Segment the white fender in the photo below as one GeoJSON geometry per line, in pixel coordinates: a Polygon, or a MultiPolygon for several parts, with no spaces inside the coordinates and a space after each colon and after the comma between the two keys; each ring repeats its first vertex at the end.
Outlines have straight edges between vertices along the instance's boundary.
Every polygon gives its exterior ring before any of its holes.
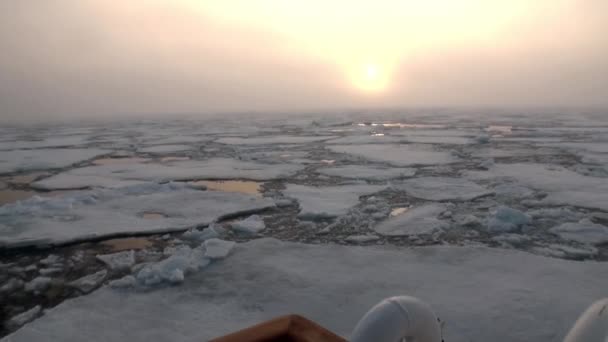
{"type": "Polygon", "coordinates": [[[398,342],[404,339],[408,341],[423,342],[442,342],[441,329],[437,317],[434,313],[429,305],[416,298],[407,296],[399,296],[385,299],[368,311],[359,322],[351,335],[350,342],[398,342]]]}
{"type": "Polygon", "coordinates": [[[608,298],[605,298],[594,303],[583,313],[574,325],[564,340],[564,342],[604,342],[608,341],[608,298]]]}

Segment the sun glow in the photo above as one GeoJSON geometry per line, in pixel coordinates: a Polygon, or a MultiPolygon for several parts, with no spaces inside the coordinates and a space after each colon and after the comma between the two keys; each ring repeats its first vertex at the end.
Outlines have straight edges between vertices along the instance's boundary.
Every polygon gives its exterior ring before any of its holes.
{"type": "Polygon", "coordinates": [[[354,69],[349,76],[351,78],[350,82],[359,90],[370,93],[378,93],[387,89],[389,82],[389,77],[388,72],[386,69],[375,63],[367,63],[354,69]]]}
{"type": "Polygon", "coordinates": [[[254,28],[263,28],[285,39],[282,47],[296,54],[302,53],[334,66],[338,72],[343,74],[351,87],[362,92],[373,93],[383,92],[395,86],[396,78],[395,71],[405,65],[404,57],[410,56],[421,58],[439,49],[489,45],[495,45],[497,41],[507,43],[522,24],[555,13],[573,0],[545,0],[541,1],[517,0],[368,0],[357,1],[343,0],[310,0],[301,2],[276,0],[232,0],[218,1],[180,0],[206,16],[223,20],[254,28]]]}

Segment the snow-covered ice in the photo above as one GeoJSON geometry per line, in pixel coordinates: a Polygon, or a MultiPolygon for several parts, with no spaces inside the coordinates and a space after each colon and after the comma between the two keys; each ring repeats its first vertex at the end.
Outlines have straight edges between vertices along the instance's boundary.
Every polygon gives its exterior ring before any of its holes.
{"type": "Polygon", "coordinates": [[[154,184],[147,184],[143,186],[128,187],[114,190],[105,190],[82,192],[71,196],[48,198],[34,198],[0,207],[0,222],[5,226],[0,233],[0,246],[8,247],[31,246],[46,246],[107,237],[148,233],[160,233],[185,230],[195,226],[204,226],[219,219],[239,214],[248,214],[275,206],[272,200],[238,193],[202,191],[190,189],[187,185],[179,184],[158,185],[154,184]],[[142,213],[161,213],[161,217],[151,219],[145,218],[142,213]]]}
{"type": "Polygon", "coordinates": [[[358,203],[361,196],[374,193],[380,191],[386,187],[371,185],[351,185],[324,187],[316,187],[292,184],[288,184],[283,192],[284,196],[295,198],[298,202],[300,207],[299,218],[305,220],[312,220],[332,218],[346,214],[350,208],[354,206],[358,203]]]}
{"type": "Polygon", "coordinates": [[[176,144],[174,145],[161,145],[145,147],[138,149],[139,152],[146,153],[169,153],[178,152],[189,151],[193,149],[191,146],[187,145],[182,145],[176,144]]]}
{"type": "Polygon", "coordinates": [[[481,186],[466,179],[460,178],[436,177],[420,177],[405,181],[401,184],[392,185],[394,188],[403,190],[409,195],[418,198],[435,201],[467,201],[491,194],[492,192],[481,186]]]}
{"type": "Polygon", "coordinates": [[[235,145],[261,145],[284,144],[303,144],[317,142],[332,139],[337,137],[333,136],[294,136],[282,135],[280,136],[262,136],[245,138],[235,137],[228,137],[217,139],[216,142],[224,144],[235,145]]]}
{"type": "Polygon", "coordinates": [[[344,240],[348,242],[355,243],[364,243],[371,242],[379,240],[379,237],[375,235],[369,234],[366,234],[362,235],[353,235],[347,236],[344,240]]]}
{"type": "Polygon", "coordinates": [[[416,169],[412,168],[386,168],[369,166],[359,165],[341,165],[343,166],[327,167],[317,169],[317,172],[325,175],[332,176],[356,179],[377,180],[385,180],[404,177],[411,177],[416,173],[416,169]]]}
{"type": "Polygon", "coordinates": [[[603,210],[608,210],[608,182],[603,178],[585,176],[561,166],[532,163],[514,163],[512,164],[495,164],[487,171],[470,171],[466,172],[467,177],[474,179],[498,179],[503,178],[515,180],[525,186],[547,192],[548,196],[540,203],[550,205],[570,205],[603,210]]]}
{"type": "Polygon", "coordinates": [[[77,289],[83,293],[89,293],[101,285],[106,278],[107,274],[107,270],[102,270],[91,274],[87,275],[68,283],[68,285],[77,289]]]}
{"type": "Polygon", "coordinates": [[[190,160],[186,161],[178,161],[166,164],[144,163],[131,163],[116,165],[102,165],[73,169],[42,180],[31,185],[35,188],[49,190],[82,188],[89,187],[111,187],[115,183],[120,184],[147,181],[160,182],[184,180],[211,179],[235,179],[268,180],[289,177],[304,167],[293,164],[267,164],[243,161],[226,158],[215,158],[201,161],[190,160]]]}
{"type": "Polygon", "coordinates": [[[441,230],[447,226],[446,222],[438,218],[440,214],[447,210],[446,205],[435,203],[427,204],[407,210],[405,213],[392,217],[374,227],[374,230],[381,235],[394,236],[406,236],[426,234],[432,234],[441,230]]]}
{"type": "Polygon", "coordinates": [[[28,150],[0,151],[0,173],[7,173],[19,171],[38,170],[61,168],[65,167],[94,158],[98,156],[110,153],[112,151],[97,149],[48,149],[28,150]]]}
{"type": "Polygon", "coordinates": [[[231,223],[231,229],[237,232],[249,235],[253,235],[257,234],[262,231],[266,228],[265,224],[263,220],[259,215],[253,215],[245,219],[237,221],[231,223]]]}
{"type": "Polygon", "coordinates": [[[603,263],[570,261],[543,257],[517,251],[479,247],[429,247],[415,248],[308,245],[283,242],[272,239],[260,239],[236,246],[232,256],[190,276],[180,287],[165,287],[152,292],[120,291],[110,288],[103,288],[87,296],[68,300],[47,312],[44,316],[6,337],[5,341],[81,341],[84,335],[88,341],[149,341],[151,336],[157,341],[205,341],[283,314],[298,313],[347,338],[364,313],[383,298],[403,294],[415,296],[429,303],[444,323],[444,337],[446,341],[456,342],[473,341],[545,342],[561,340],[576,319],[589,304],[605,295],[608,270],[603,263]]]}
{"type": "Polygon", "coordinates": [[[119,271],[123,270],[127,270],[131,268],[135,263],[135,254],[133,250],[124,251],[110,254],[100,255],[96,255],[96,258],[102,262],[111,270],[119,271]]]}
{"type": "Polygon", "coordinates": [[[187,246],[180,246],[168,258],[158,262],[145,265],[137,274],[135,277],[138,285],[145,287],[157,286],[164,283],[175,284],[183,282],[186,275],[193,273],[202,269],[210,263],[210,259],[205,256],[205,252],[203,248],[199,247],[193,249],[187,246]]]}
{"type": "Polygon", "coordinates": [[[359,145],[328,145],[327,148],[333,152],[350,154],[356,156],[372,161],[379,162],[383,162],[398,166],[429,165],[455,163],[459,159],[448,152],[434,150],[431,146],[427,145],[403,144],[405,145],[385,144],[361,144],[359,145]]]}
{"type": "Polygon", "coordinates": [[[7,327],[14,329],[23,325],[33,320],[41,314],[42,309],[40,305],[36,305],[36,306],[28,310],[9,319],[7,323],[6,322],[7,327]]]}
{"type": "Polygon", "coordinates": [[[203,244],[205,248],[204,256],[210,259],[222,259],[228,256],[228,255],[235,245],[235,242],[223,240],[215,238],[206,240],[203,244]]]}
{"type": "Polygon", "coordinates": [[[594,223],[587,219],[583,219],[578,222],[564,223],[558,226],[551,228],[550,232],[558,235],[565,240],[569,240],[591,244],[600,244],[608,242],[608,227],[594,223]]]}

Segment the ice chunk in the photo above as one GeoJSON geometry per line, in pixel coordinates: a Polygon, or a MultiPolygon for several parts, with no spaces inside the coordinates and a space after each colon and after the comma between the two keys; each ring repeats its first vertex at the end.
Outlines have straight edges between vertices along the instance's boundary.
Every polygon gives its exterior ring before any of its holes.
{"type": "Polygon", "coordinates": [[[192,147],[187,145],[160,145],[156,146],[153,146],[141,148],[137,151],[139,152],[144,153],[169,153],[187,151],[192,150],[192,147]]]}
{"type": "Polygon", "coordinates": [[[48,277],[40,276],[35,278],[29,282],[25,284],[25,291],[30,292],[39,293],[45,291],[50,285],[52,281],[52,279],[48,277]]]}
{"type": "Polygon", "coordinates": [[[136,286],[137,282],[136,278],[132,275],[128,275],[123,277],[109,282],[109,286],[113,288],[125,288],[132,287],[136,286]]]}
{"type": "Polygon", "coordinates": [[[267,180],[290,177],[304,166],[292,164],[267,164],[224,158],[215,158],[202,161],[191,160],[174,162],[169,164],[139,163],[102,165],[73,169],[31,184],[34,188],[46,190],[74,189],[99,186],[100,187],[108,187],[115,183],[123,185],[130,185],[129,183],[146,181],[153,182],[164,182],[174,180],[218,179],[222,180],[231,179],[267,180]]]}
{"type": "Polygon", "coordinates": [[[405,145],[371,144],[363,144],[359,145],[331,145],[326,148],[337,153],[344,153],[358,156],[371,161],[385,162],[393,165],[400,166],[447,164],[455,162],[459,160],[449,152],[437,151],[430,146],[409,144],[405,145]]]}
{"type": "Polygon", "coordinates": [[[335,136],[288,136],[284,135],[280,136],[261,136],[245,138],[231,137],[221,138],[215,141],[222,144],[237,145],[264,145],[287,144],[303,144],[321,141],[336,138],[335,136]]]}
{"type": "Polygon", "coordinates": [[[412,135],[408,135],[404,137],[406,141],[413,143],[441,144],[462,145],[471,144],[475,140],[464,137],[452,136],[426,136],[412,135]]]}
{"type": "Polygon", "coordinates": [[[231,223],[232,229],[237,232],[246,234],[253,235],[257,234],[265,229],[265,224],[263,220],[259,215],[253,215],[245,219],[231,223]]]}
{"type": "Polygon", "coordinates": [[[12,278],[7,281],[1,286],[0,287],[0,293],[4,294],[5,293],[11,293],[24,287],[24,282],[21,280],[16,278],[12,278]]]}
{"type": "Polygon", "coordinates": [[[447,227],[447,223],[437,218],[448,208],[442,204],[434,203],[424,205],[407,210],[405,213],[392,217],[374,227],[374,230],[381,235],[394,236],[406,236],[426,234],[432,234],[441,230],[447,227]]]}
{"type": "Polygon", "coordinates": [[[504,206],[500,206],[492,211],[488,217],[486,221],[487,227],[488,230],[494,232],[511,232],[516,230],[520,228],[524,225],[530,223],[531,219],[528,215],[519,210],[504,206]]]}
{"type": "Polygon", "coordinates": [[[380,239],[378,236],[369,234],[364,234],[366,235],[351,235],[345,238],[345,241],[353,243],[365,243],[379,240],[380,239]]]}
{"type": "Polygon", "coordinates": [[[298,218],[305,220],[312,220],[332,218],[346,214],[350,208],[359,203],[359,197],[367,194],[371,194],[380,191],[385,187],[381,186],[363,185],[351,185],[324,187],[315,187],[291,184],[288,184],[286,188],[283,192],[285,196],[291,197],[297,199],[301,208],[298,218]]]}
{"type": "Polygon", "coordinates": [[[220,239],[215,238],[204,241],[205,251],[205,257],[212,259],[221,259],[226,257],[230,252],[235,245],[235,242],[222,240],[220,239]]]}
{"type": "Polygon", "coordinates": [[[110,269],[115,271],[128,270],[135,264],[135,254],[133,250],[129,250],[111,254],[101,255],[97,255],[96,258],[106,264],[110,269]]]}
{"type": "Polygon", "coordinates": [[[587,219],[583,219],[576,223],[565,223],[550,229],[550,232],[560,236],[562,239],[575,241],[590,244],[600,244],[608,242],[608,227],[602,226],[604,225],[594,223],[587,219]]]}
{"type": "Polygon", "coordinates": [[[97,272],[80,278],[67,284],[70,286],[76,288],[85,294],[89,293],[98,287],[105,279],[107,274],[107,270],[102,270],[97,272]]]}
{"type": "Polygon", "coordinates": [[[110,237],[118,235],[149,233],[164,233],[174,231],[184,231],[195,226],[206,225],[228,216],[253,213],[274,206],[273,200],[237,193],[197,191],[181,185],[155,185],[123,188],[115,190],[103,190],[79,193],[69,196],[26,200],[14,205],[7,205],[0,207],[0,219],[6,227],[0,230],[0,246],[12,247],[23,246],[48,246],[103,237],[110,237]],[[145,219],[141,214],[147,212],[163,213],[163,216],[155,219],[145,219]]]}
{"type": "Polygon", "coordinates": [[[187,246],[182,246],[168,258],[159,262],[146,265],[137,273],[136,278],[138,284],[145,287],[155,286],[164,283],[175,284],[183,282],[187,274],[197,271],[209,265],[210,259],[205,256],[201,248],[192,249],[187,246]]]}
{"type": "Polygon", "coordinates": [[[50,267],[48,268],[43,268],[39,270],[39,274],[45,276],[53,275],[54,274],[60,273],[62,272],[62,268],[56,267],[50,267]]]}
{"type": "Polygon", "coordinates": [[[386,168],[357,165],[347,165],[343,166],[321,168],[316,171],[324,175],[348,178],[374,180],[385,180],[404,177],[411,177],[416,173],[416,169],[410,168],[386,168]]]}
{"type": "Polygon", "coordinates": [[[465,179],[458,178],[436,177],[421,177],[405,181],[401,184],[392,187],[405,190],[408,195],[418,198],[436,201],[467,201],[491,194],[492,192],[481,186],[465,179]]]}
{"type": "Polygon", "coordinates": [[[6,324],[9,329],[15,329],[24,325],[32,321],[40,315],[42,310],[40,305],[38,305],[28,310],[9,319],[6,324]]]}
{"type": "Polygon", "coordinates": [[[97,149],[40,149],[38,150],[27,150],[5,151],[0,151],[0,173],[5,173],[32,170],[41,170],[65,167],[103,155],[112,151],[97,149]]]}
{"type": "Polygon", "coordinates": [[[199,230],[195,228],[189,230],[185,232],[182,236],[183,239],[197,241],[201,242],[213,238],[217,238],[221,235],[217,225],[213,224],[208,227],[203,229],[204,230],[199,230]]]}

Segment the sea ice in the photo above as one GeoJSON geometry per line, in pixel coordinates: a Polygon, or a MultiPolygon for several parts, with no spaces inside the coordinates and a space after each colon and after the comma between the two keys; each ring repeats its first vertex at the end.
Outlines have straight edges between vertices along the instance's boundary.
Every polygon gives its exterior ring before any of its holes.
{"type": "Polygon", "coordinates": [[[201,161],[190,160],[186,161],[178,161],[166,164],[142,163],[135,163],[115,165],[103,165],[80,168],[67,171],[31,184],[35,188],[47,190],[74,189],[99,186],[104,187],[112,186],[113,183],[135,182],[139,183],[143,181],[162,182],[177,180],[218,179],[222,180],[231,179],[267,180],[290,177],[304,166],[292,164],[268,164],[249,162],[226,158],[215,158],[201,161]]]}
{"type": "Polygon", "coordinates": [[[135,254],[133,250],[129,250],[111,254],[97,255],[96,258],[108,266],[112,270],[116,271],[129,270],[135,263],[135,254]]]}
{"type": "Polygon", "coordinates": [[[280,136],[261,136],[244,138],[236,137],[227,137],[216,140],[216,142],[224,144],[235,145],[264,145],[287,144],[303,144],[310,143],[332,139],[337,137],[333,136],[294,136],[282,135],[280,136]]]}
{"type": "Polygon", "coordinates": [[[84,276],[78,279],[68,283],[68,285],[77,289],[85,294],[89,293],[95,289],[102,284],[105,279],[107,275],[107,270],[102,270],[95,273],[84,276]]]}
{"type": "Polygon", "coordinates": [[[138,149],[138,152],[145,153],[171,153],[176,152],[189,151],[193,149],[191,146],[185,145],[159,145],[157,146],[153,146],[145,147],[138,149]]]}
{"type": "Polygon", "coordinates": [[[405,145],[385,144],[362,144],[360,145],[330,145],[326,147],[332,151],[338,153],[344,153],[358,156],[371,161],[384,162],[398,166],[427,165],[455,163],[458,159],[448,152],[436,151],[430,146],[426,145],[404,144],[405,145]]]}
{"type": "Polygon", "coordinates": [[[347,213],[349,209],[359,203],[359,197],[367,194],[371,194],[379,191],[386,187],[381,186],[367,185],[351,185],[324,187],[316,187],[292,184],[288,184],[283,192],[285,196],[295,198],[299,202],[300,210],[298,217],[303,220],[313,220],[338,217],[347,213]]]}
{"type": "Polygon", "coordinates": [[[253,215],[243,220],[237,221],[231,223],[231,227],[234,231],[245,234],[252,235],[258,234],[266,228],[265,224],[263,220],[259,215],[253,215]]]}
{"type": "Polygon", "coordinates": [[[526,214],[519,210],[504,206],[500,206],[490,212],[486,220],[487,229],[492,232],[512,232],[531,222],[531,218],[526,214]]]}
{"type": "Polygon", "coordinates": [[[320,168],[316,171],[325,175],[332,176],[356,179],[377,180],[385,180],[404,177],[411,177],[416,173],[416,169],[412,168],[387,168],[357,165],[345,165],[341,166],[320,168]]]}
{"type": "Polygon", "coordinates": [[[41,170],[67,167],[96,157],[102,155],[110,153],[112,151],[97,149],[41,149],[37,150],[28,150],[0,151],[0,174],[20,171],[41,170]]]}
{"type": "Polygon", "coordinates": [[[377,144],[398,143],[405,140],[403,139],[405,138],[386,135],[352,135],[326,141],[326,144],[340,144],[344,145],[359,144],[377,144]]]}
{"type": "Polygon", "coordinates": [[[373,228],[376,232],[382,235],[393,236],[406,236],[428,234],[432,234],[441,230],[447,227],[447,223],[438,218],[447,208],[444,204],[432,203],[413,208],[408,210],[404,213],[390,218],[385,221],[380,223],[373,228]]]}
{"type": "Polygon", "coordinates": [[[52,281],[51,277],[39,276],[29,282],[25,284],[25,291],[30,292],[39,293],[45,291],[50,285],[52,281]]]}
{"type": "Polygon", "coordinates": [[[512,164],[495,164],[487,171],[466,171],[467,176],[474,179],[496,179],[505,178],[518,181],[522,185],[548,193],[548,196],[540,203],[550,205],[570,205],[603,210],[608,210],[608,182],[603,178],[585,176],[560,166],[554,165],[527,163],[516,163],[512,164]]]}
{"type": "Polygon", "coordinates": [[[28,310],[9,319],[6,324],[8,328],[15,329],[22,326],[27,323],[33,321],[36,317],[40,315],[42,310],[40,305],[36,305],[36,306],[28,310]]]}
{"type": "Polygon", "coordinates": [[[235,242],[222,240],[217,238],[213,238],[207,240],[203,243],[205,250],[204,256],[210,259],[223,259],[228,255],[235,245],[235,242]]]}
{"type": "Polygon", "coordinates": [[[366,235],[351,235],[345,238],[344,240],[348,242],[355,243],[365,243],[379,240],[380,239],[378,236],[369,234],[364,234],[366,235]]]}
{"type": "Polygon", "coordinates": [[[513,250],[473,247],[434,246],[414,248],[360,247],[332,245],[309,245],[277,241],[273,239],[257,239],[237,246],[231,257],[191,278],[185,286],[161,288],[155,291],[119,291],[109,288],[102,288],[88,295],[64,301],[41,317],[5,338],[10,342],[65,341],[82,341],[84,335],[88,341],[149,342],[152,335],[155,341],[206,341],[287,313],[300,314],[345,337],[349,335],[361,317],[374,305],[384,298],[397,295],[413,295],[429,303],[445,324],[443,334],[446,341],[455,342],[473,341],[546,342],[561,340],[583,310],[592,302],[606,295],[607,267],[602,263],[573,261],[549,258],[513,250]]]}
{"type": "Polygon", "coordinates": [[[195,226],[204,226],[223,218],[239,214],[246,214],[274,207],[273,201],[269,199],[237,193],[192,190],[183,184],[169,184],[163,185],[147,184],[140,186],[129,187],[113,190],[103,190],[80,192],[70,196],[47,198],[34,198],[0,207],[0,220],[5,228],[0,231],[0,246],[5,247],[32,246],[47,246],[107,237],[148,233],[161,233],[186,230],[195,226]],[[147,218],[142,214],[151,212],[162,214],[156,218],[147,218]]]}
{"type": "Polygon", "coordinates": [[[460,178],[436,177],[420,177],[407,180],[400,184],[394,185],[393,188],[405,190],[408,195],[426,200],[441,201],[467,201],[491,194],[492,192],[481,186],[468,180],[460,178]]]}
{"type": "Polygon", "coordinates": [[[175,284],[183,282],[187,274],[197,271],[205,267],[210,263],[210,259],[205,257],[203,249],[199,247],[193,249],[187,246],[180,246],[170,257],[159,262],[146,265],[139,271],[135,277],[139,285],[146,287],[155,286],[164,283],[175,284]]]}
{"type": "Polygon", "coordinates": [[[594,244],[602,244],[608,242],[608,227],[602,226],[604,225],[594,223],[587,219],[583,219],[576,223],[564,223],[558,226],[551,228],[549,231],[560,236],[562,239],[576,241],[581,243],[594,244]]]}

